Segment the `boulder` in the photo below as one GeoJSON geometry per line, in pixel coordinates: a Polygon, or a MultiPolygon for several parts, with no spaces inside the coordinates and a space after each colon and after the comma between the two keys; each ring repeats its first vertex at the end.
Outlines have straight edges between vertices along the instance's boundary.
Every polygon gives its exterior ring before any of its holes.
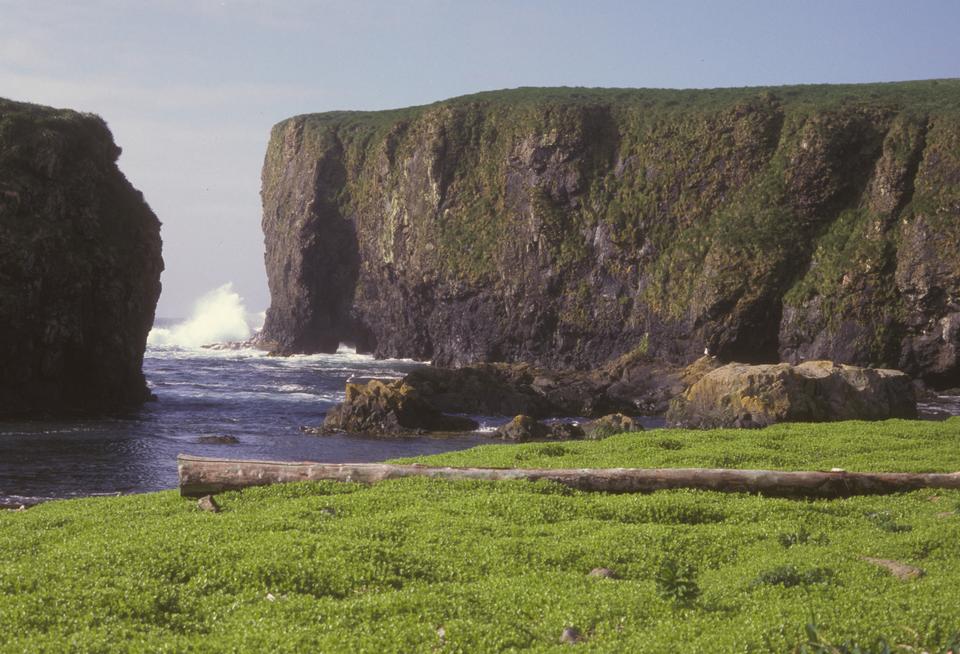
{"type": "MultiPolygon", "coordinates": [[[[551,371],[525,364],[496,363],[467,366],[455,369],[427,366],[412,371],[399,381],[372,381],[366,385],[348,384],[346,402],[330,411],[323,427],[300,427],[306,433],[347,432],[389,434],[412,430],[439,431],[459,431],[476,429],[476,424],[443,414],[457,414],[504,416],[524,416],[533,421],[549,417],[607,417],[620,415],[619,422],[630,421],[622,426],[606,426],[608,433],[636,430],[641,428],[625,414],[664,413],[669,400],[709,371],[720,365],[715,357],[704,357],[685,368],[654,362],[645,354],[633,352],[594,370],[551,371]]],[[[496,436],[510,440],[568,439],[585,438],[584,430],[575,424],[559,423],[535,427],[527,434],[526,422],[496,436]]]]}
{"type": "Polygon", "coordinates": [[[587,576],[607,579],[617,579],[618,577],[617,573],[609,568],[603,567],[599,567],[591,570],[587,576]]]}
{"type": "Polygon", "coordinates": [[[526,415],[517,415],[509,422],[498,428],[494,434],[497,438],[519,442],[534,440],[546,439],[549,432],[547,427],[530,416],[526,415]]]}
{"type": "Polygon", "coordinates": [[[416,389],[402,380],[388,381],[372,380],[364,384],[347,384],[345,401],[328,412],[324,424],[324,430],[384,435],[400,435],[413,432],[457,432],[477,430],[478,424],[471,419],[443,414],[421,398],[416,389]]]}
{"type": "Polygon", "coordinates": [[[528,415],[537,419],[553,416],[584,416],[597,418],[614,413],[635,414],[661,414],[665,412],[671,399],[682,392],[706,373],[721,365],[715,357],[704,356],[684,368],[654,361],[644,353],[631,352],[597,368],[586,370],[551,370],[520,363],[479,364],[452,369],[430,366],[410,372],[403,381],[416,388],[420,397],[442,412],[481,415],[528,415]]]}
{"type": "Polygon", "coordinates": [[[196,442],[203,444],[217,444],[228,445],[237,444],[241,441],[236,436],[228,435],[223,435],[210,434],[197,437],[196,442]]]}
{"type": "Polygon", "coordinates": [[[565,644],[575,644],[579,643],[583,640],[583,636],[580,630],[575,626],[568,626],[563,629],[560,638],[560,643],[565,644]]]}
{"type": "Polygon", "coordinates": [[[918,567],[900,562],[895,560],[862,556],[862,560],[885,569],[893,576],[901,580],[907,581],[917,579],[921,577],[925,574],[924,570],[918,567]]]}
{"type": "Polygon", "coordinates": [[[527,415],[517,415],[509,422],[497,429],[493,436],[501,439],[519,442],[538,440],[567,440],[582,439],[585,431],[576,424],[566,423],[544,424],[527,415]]]}
{"type": "Polygon", "coordinates": [[[584,427],[585,437],[592,440],[600,440],[619,433],[627,432],[642,431],[643,427],[632,418],[623,414],[618,413],[607,415],[589,423],[584,427]]]}
{"type": "Polygon", "coordinates": [[[829,361],[809,361],[796,365],[786,363],[754,365],[731,363],[709,372],[673,401],[667,414],[667,423],[672,426],[703,428],[730,427],[759,427],[778,422],[819,422],[843,420],[878,420],[890,418],[914,418],[918,414],[911,378],[900,371],[839,365],[829,361]]]}
{"type": "Polygon", "coordinates": [[[207,495],[200,498],[197,503],[199,509],[206,512],[218,513],[222,510],[214,497],[210,495],[207,495]]]}
{"type": "Polygon", "coordinates": [[[575,423],[553,423],[547,426],[549,430],[549,438],[559,440],[576,440],[585,438],[585,434],[584,429],[575,423]]]}

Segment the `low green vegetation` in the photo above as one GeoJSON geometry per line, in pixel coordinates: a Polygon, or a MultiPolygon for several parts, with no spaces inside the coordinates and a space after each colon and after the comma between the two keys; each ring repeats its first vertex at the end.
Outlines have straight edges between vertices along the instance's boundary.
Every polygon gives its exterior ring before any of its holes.
{"type": "MultiPolygon", "coordinates": [[[[290,484],[219,495],[221,514],[206,513],[174,492],[46,503],[23,512],[0,512],[0,652],[224,651],[323,652],[539,651],[646,652],[816,652],[945,651],[959,643],[960,605],[954,600],[960,580],[960,491],[919,491],[895,496],[803,501],[692,491],[618,495],[579,492],[545,482],[447,482],[418,478],[369,486],[336,483],[290,484]],[[894,560],[923,569],[921,577],[904,581],[863,557],[894,560]],[[583,639],[574,645],[559,642],[565,627],[575,627],[583,639]],[[588,575],[600,567],[612,570],[616,578],[588,575]]],[[[958,469],[960,419],[939,423],[895,421],[880,424],[786,425],[759,431],[690,432],[657,430],[591,442],[488,446],[423,461],[477,465],[721,465],[749,467],[933,470],[958,469]]]]}
{"type": "Polygon", "coordinates": [[[671,429],[659,429],[616,436],[597,442],[531,443],[508,447],[489,445],[458,452],[403,460],[434,465],[543,468],[606,467],[688,467],[795,470],[827,470],[841,468],[850,471],[903,472],[960,472],[960,416],[942,422],[901,420],[807,424],[780,424],[757,430],[720,429],[706,431],[671,429]]]}

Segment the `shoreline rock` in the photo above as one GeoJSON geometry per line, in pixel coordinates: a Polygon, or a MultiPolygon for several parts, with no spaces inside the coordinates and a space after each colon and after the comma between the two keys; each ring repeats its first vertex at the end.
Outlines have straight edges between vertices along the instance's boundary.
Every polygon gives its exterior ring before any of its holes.
{"type": "Polygon", "coordinates": [[[673,401],[667,414],[667,422],[670,426],[691,428],[760,427],[779,422],[820,422],[844,420],[880,420],[890,418],[916,418],[917,410],[912,379],[900,371],[839,365],[829,361],[810,361],[795,365],[787,363],[755,365],[731,363],[711,371],[673,401]]]}
{"type": "MultiPolygon", "coordinates": [[[[585,371],[550,371],[523,364],[482,364],[454,369],[425,367],[412,371],[400,380],[371,380],[363,384],[347,384],[345,401],[330,410],[322,427],[305,426],[300,429],[307,433],[345,432],[386,435],[418,433],[471,431],[477,429],[475,421],[447,414],[506,416],[525,416],[534,421],[546,418],[598,418],[589,425],[595,434],[642,429],[628,414],[639,415],[652,408],[664,412],[670,399],[719,364],[714,358],[705,357],[682,369],[651,362],[647,357],[633,353],[597,370],[585,371]]],[[[583,427],[559,424],[515,430],[526,439],[557,438],[574,439],[588,437],[583,427]]],[[[500,434],[501,438],[516,440],[514,436],[500,434]]]]}
{"type": "Polygon", "coordinates": [[[600,440],[619,433],[643,431],[644,427],[632,418],[619,413],[605,416],[589,423],[584,427],[585,437],[590,440],[600,440]]]}
{"type": "Polygon", "coordinates": [[[516,442],[523,442],[547,440],[568,440],[583,439],[584,431],[579,425],[567,423],[544,424],[527,415],[517,415],[509,422],[503,425],[494,432],[493,437],[498,439],[516,442]]]}

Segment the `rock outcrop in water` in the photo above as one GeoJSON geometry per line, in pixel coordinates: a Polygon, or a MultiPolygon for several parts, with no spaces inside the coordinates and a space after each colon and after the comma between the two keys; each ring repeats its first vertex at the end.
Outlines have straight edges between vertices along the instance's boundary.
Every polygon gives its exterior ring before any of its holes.
{"type": "Polygon", "coordinates": [[[153,320],[163,266],[158,221],[137,190],[133,188],[116,166],[120,152],[103,120],[93,115],[0,100],[0,361],[0,415],[110,410],[144,401],[149,396],[141,369],[146,338],[153,320]]]}
{"type": "Polygon", "coordinates": [[[474,431],[480,425],[468,418],[445,415],[421,397],[416,388],[401,380],[386,381],[372,380],[363,385],[350,383],[346,385],[345,401],[328,411],[321,433],[332,433],[342,431],[354,433],[396,436],[413,433],[474,431]]]}
{"type": "Polygon", "coordinates": [[[554,368],[593,367],[637,348],[666,363],[685,365],[707,350],[724,361],[769,362],[824,358],[846,363],[899,368],[941,387],[960,383],[960,118],[960,80],[871,85],[790,87],[696,91],[533,89],[478,94],[416,108],[375,113],[341,112],[293,117],[274,127],[263,168],[264,233],[271,300],[263,337],[280,353],[334,351],[341,341],[380,355],[430,359],[443,366],[485,361],[523,361],[554,368]]]}

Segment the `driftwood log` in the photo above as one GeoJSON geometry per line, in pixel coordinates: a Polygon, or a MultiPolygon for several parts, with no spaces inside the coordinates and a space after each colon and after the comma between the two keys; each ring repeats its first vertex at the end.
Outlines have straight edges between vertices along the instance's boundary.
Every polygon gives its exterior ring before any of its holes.
{"type": "Polygon", "coordinates": [[[830,498],[909,491],[924,488],[960,489],[960,473],[877,473],[716,469],[688,468],[518,469],[437,467],[375,463],[337,464],[216,459],[181,454],[177,459],[181,495],[193,497],[254,486],[288,482],[325,480],[366,483],[416,476],[456,480],[549,480],[580,490],[619,493],[685,488],[729,492],[757,493],[770,496],[830,498]]]}

